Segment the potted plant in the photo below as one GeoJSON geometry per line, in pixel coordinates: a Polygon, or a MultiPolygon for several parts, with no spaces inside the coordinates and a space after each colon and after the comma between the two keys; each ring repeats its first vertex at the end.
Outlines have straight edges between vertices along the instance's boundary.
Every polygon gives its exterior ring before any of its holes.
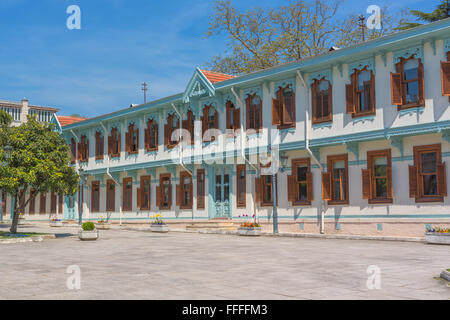
{"type": "Polygon", "coordinates": [[[82,224],[82,229],[80,230],[79,231],[78,235],[80,240],[86,241],[89,240],[97,240],[99,235],[99,233],[95,226],[96,225],[92,222],[86,222],[82,224]]]}
{"type": "Polygon", "coordinates": [[[443,229],[439,227],[435,228],[427,228],[426,233],[425,239],[427,243],[432,244],[445,244],[450,245],[450,228],[444,229],[443,229]]]}
{"type": "Polygon", "coordinates": [[[154,222],[153,220],[150,227],[151,232],[162,232],[164,233],[169,232],[169,228],[167,224],[162,220],[162,216],[160,214],[156,214],[153,218],[154,218],[154,222]]]}
{"type": "Polygon", "coordinates": [[[25,218],[23,217],[23,213],[19,213],[18,225],[24,225],[25,223],[25,218]]]}
{"type": "Polygon", "coordinates": [[[54,217],[50,219],[50,227],[61,227],[63,226],[63,222],[62,220],[57,218],[58,217],[54,217]]]}
{"type": "Polygon", "coordinates": [[[100,216],[98,221],[97,222],[97,229],[102,230],[106,230],[110,229],[109,223],[101,216],[100,216]]]}
{"type": "MultiPolygon", "coordinates": [[[[260,236],[261,234],[261,226],[257,220],[256,215],[252,215],[253,221],[247,222],[242,223],[238,229],[238,235],[243,236],[260,236]]],[[[248,215],[244,215],[243,217],[248,217],[248,215]]]]}

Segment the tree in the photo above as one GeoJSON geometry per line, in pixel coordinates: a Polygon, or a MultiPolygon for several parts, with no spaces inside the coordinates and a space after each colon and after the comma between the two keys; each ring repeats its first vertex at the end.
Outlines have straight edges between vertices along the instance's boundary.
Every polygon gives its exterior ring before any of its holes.
{"type": "Polygon", "coordinates": [[[0,148],[0,162],[7,164],[0,167],[0,188],[12,196],[14,200],[14,213],[10,232],[16,234],[19,215],[27,205],[38,193],[45,193],[52,191],[61,194],[71,195],[75,193],[79,178],[74,168],[70,167],[69,148],[63,138],[54,129],[54,124],[41,124],[29,115],[28,121],[17,127],[9,128],[6,137],[3,133],[0,148]],[[6,144],[12,147],[10,158],[6,160],[4,148],[6,144]],[[26,201],[25,196],[27,190],[35,190],[26,201]]]}
{"type": "Polygon", "coordinates": [[[9,127],[12,121],[12,117],[9,114],[2,110],[0,110],[0,128],[7,127],[9,127]]]}
{"type": "MultiPolygon", "coordinates": [[[[438,5],[434,11],[430,13],[426,13],[421,11],[415,10],[409,10],[410,14],[415,17],[416,20],[425,22],[429,23],[441,20],[450,17],[450,5],[449,0],[442,0],[441,4],[438,5]]],[[[402,21],[399,26],[397,30],[404,30],[408,29],[422,25],[422,23],[416,22],[412,22],[402,21]]]]}
{"type": "MultiPolygon", "coordinates": [[[[342,1],[310,0],[292,0],[286,5],[270,9],[265,9],[258,7],[241,12],[233,6],[229,0],[219,0],[214,3],[214,13],[210,19],[207,37],[215,36],[225,33],[228,37],[227,47],[230,54],[215,56],[207,63],[206,67],[215,71],[237,75],[271,67],[283,63],[290,62],[321,54],[328,51],[332,46],[347,46],[362,41],[361,30],[355,20],[356,15],[352,15],[346,19],[340,20],[336,17],[342,1]]],[[[393,32],[397,21],[397,17],[388,16],[384,8],[382,14],[382,30],[368,31],[368,39],[373,39],[393,32]]]]}

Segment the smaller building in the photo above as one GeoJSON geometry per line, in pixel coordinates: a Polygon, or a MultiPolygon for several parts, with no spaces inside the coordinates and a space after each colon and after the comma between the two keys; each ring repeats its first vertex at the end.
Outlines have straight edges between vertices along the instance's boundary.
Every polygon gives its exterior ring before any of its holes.
{"type": "Polygon", "coordinates": [[[0,100],[0,109],[4,111],[10,115],[13,119],[12,124],[13,126],[17,126],[27,121],[27,115],[35,115],[38,122],[43,122],[50,123],[53,117],[59,110],[58,108],[49,107],[45,106],[29,105],[29,101],[25,98],[18,102],[8,101],[4,100],[0,100]]]}

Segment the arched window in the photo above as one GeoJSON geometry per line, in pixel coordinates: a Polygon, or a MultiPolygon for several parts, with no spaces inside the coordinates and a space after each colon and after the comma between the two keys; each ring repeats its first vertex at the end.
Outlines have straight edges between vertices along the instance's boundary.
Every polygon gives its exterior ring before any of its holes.
{"type": "Polygon", "coordinates": [[[76,163],[76,157],[77,147],[76,142],[74,138],[72,138],[71,141],[70,149],[71,153],[71,162],[72,164],[76,163]]]}
{"type": "Polygon", "coordinates": [[[156,151],[158,148],[158,126],[157,122],[153,119],[149,119],[147,122],[147,127],[145,130],[145,147],[147,151],[156,151]]]}
{"type": "Polygon", "coordinates": [[[294,127],[296,122],[295,109],[295,94],[292,88],[288,85],[285,87],[279,87],[276,93],[276,99],[273,99],[272,110],[272,124],[276,125],[280,128],[285,128],[294,127]]]}
{"type": "Polygon", "coordinates": [[[208,105],[203,108],[202,125],[203,141],[207,142],[208,141],[214,141],[216,138],[212,129],[214,129],[218,130],[219,128],[219,120],[218,113],[216,109],[213,105],[208,105]]]}
{"type": "Polygon", "coordinates": [[[137,154],[139,149],[139,128],[133,123],[131,123],[128,128],[128,132],[126,134],[126,151],[130,154],[137,154]]]}
{"type": "Polygon", "coordinates": [[[367,68],[360,70],[355,70],[353,74],[350,76],[351,80],[351,83],[346,85],[346,105],[347,113],[352,114],[353,117],[375,114],[375,78],[372,71],[367,70],[367,68]]]}
{"type": "Polygon", "coordinates": [[[332,87],[330,82],[324,78],[320,80],[316,79],[311,86],[312,104],[312,120],[313,124],[317,123],[326,122],[332,121],[332,87]]]}
{"type": "Polygon", "coordinates": [[[112,157],[119,157],[120,155],[120,145],[121,135],[117,128],[112,128],[111,130],[111,134],[108,138],[108,154],[112,157]]]}
{"type": "Polygon", "coordinates": [[[100,160],[104,158],[104,138],[102,132],[98,131],[95,134],[95,158],[96,160],[100,160]]]}
{"type": "Polygon", "coordinates": [[[240,129],[240,110],[236,108],[234,104],[229,100],[226,103],[226,129],[229,130],[235,131],[240,129]]]}
{"type": "Polygon", "coordinates": [[[177,115],[173,114],[169,114],[167,119],[167,123],[164,128],[164,132],[165,144],[168,148],[172,148],[178,144],[179,137],[177,135],[176,138],[173,134],[176,130],[180,128],[179,122],[179,118],[177,115]]]}
{"type": "MultiPolygon", "coordinates": [[[[182,128],[185,130],[187,130],[190,136],[189,138],[191,144],[194,144],[194,125],[195,117],[191,109],[187,112],[187,116],[185,121],[184,119],[182,122],[182,128]]],[[[183,138],[184,140],[184,135],[183,138]]]]}
{"type": "Polygon", "coordinates": [[[89,141],[86,136],[87,135],[83,135],[82,137],[81,135],[80,141],[78,144],[78,160],[81,162],[87,162],[89,157],[89,141]]]}
{"type": "Polygon", "coordinates": [[[260,97],[255,93],[252,95],[248,95],[246,99],[246,125],[247,129],[252,129],[258,131],[263,128],[262,127],[262,101],[260,97]]]}
{"type": "Polygon", "coordinates": [[[407,59],[401,57],[399,62],[396,65],[396,69],[397,73],[391,73],[391,96],[393,105],[398,105],[400,109],[422,106],[424,105],[424,76],[423,65],[420,58],[417,58],[413,55],[407,59]]]}

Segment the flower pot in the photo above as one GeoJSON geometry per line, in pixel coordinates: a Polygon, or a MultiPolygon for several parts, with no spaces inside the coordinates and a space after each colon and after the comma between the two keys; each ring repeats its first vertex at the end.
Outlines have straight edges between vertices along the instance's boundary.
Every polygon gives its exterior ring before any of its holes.
{"type": "Polygon", "coordinates": [[[243,236],[260,236],[261,234],[261,227],[239,227],[238,230],[238,235],[243,236]]]}
{"type": "Polygon", "coordinates": [[[110,228],[110,224],[106,223],[97,223],[96,226],[97,229],[102,230],[109,230],[110,228]]]}
{"type": "Polygon", "coordinates": [[[425,239],[427,243],[431,244],[435,244],[450,245],[450,233],[439,233],[429,232],[431,233],[426,233],[425,239]]]}
{"type": "Polygon", "coordinates": [[[19,218],[18,221],[18,225],[24,225],[25,223],[25,218],[19,218]]]}
{"type": "Polygon", "coordinates": [[[450,282],[450,272],[446,270],[444,270],[440,275],[441,278],[446,280],[450,282]]]}
{"type": "Polygon", "coordinates": [[[165,233],[169,232],[169,228],[167,224],[158,225],[154,224],[153,223],[150,227],[150,230],[153,232],[158,232],[165,233]]]}
{"type": "Polygon", "coordinates": [[[90,231],[80,230],[78,234],[80,240],[85,241],[90,241],[97,240],[99,236],[99,233],[97,229],[90,231]]]}
{"type": "Polygon", "coordinates": [[[61,221],[50,221],[50,227],[63,227],[63,222],[61,221]]]}

